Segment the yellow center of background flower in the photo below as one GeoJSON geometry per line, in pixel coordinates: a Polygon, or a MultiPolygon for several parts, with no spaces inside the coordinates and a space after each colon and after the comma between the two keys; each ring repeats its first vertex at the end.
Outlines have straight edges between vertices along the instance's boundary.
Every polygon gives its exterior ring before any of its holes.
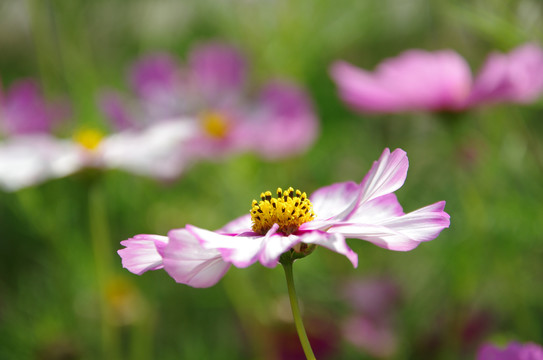
{"type": "Polygon", "coordinates": [[[77,132],[76,132],[73,139],[87,149],[92,150],[96,149],[105,135],[103,133],[95,129],[83,129],[77,132]]]}
{"type": "Polygon", "coordinates": [[[252,200],[252,208],[250,212],[253,224],[252,229],[255,232],[264,235],[275,224],[279,225],[278,231],[286,235],[289,235],[298,230],[301,225],[314,219],[315,215],[313,211],[312,205],[305,192],[304,193],[291,187],[284,191],[280,188],[277,189],[277,198],[272,197],[270,190],[260,194],[261,201],[252,200]]]}
{"type": "Polygon", "coordinates": [[[222,113],[214,111],[210,111],[202,114],[201,119],[205,132],[212,137],[217,138],[224,138],[227,134],[229,130],[229,124],[227,119],[222,113]]]}

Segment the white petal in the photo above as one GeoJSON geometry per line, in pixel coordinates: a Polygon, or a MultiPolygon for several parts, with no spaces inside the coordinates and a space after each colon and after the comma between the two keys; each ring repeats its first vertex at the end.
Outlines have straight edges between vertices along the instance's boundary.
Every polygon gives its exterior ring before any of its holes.
{"type": "Polygon", "coordinates": [[[354,208],[358,200],[361,189],[359,185],[353,182],[345,182],[341,183],[336,183],[329,186],[323,187],[314,192],[310,197],[314,212],[316,216],[316,220],[321,221],[332,219],[341,220],[347,216],[354,208]]]}
{"type": "Polygon", "coordinates": [[[48,179],[66,176],[78,170],[82,167],[86,165],[86,161],[84,151],[78,144],[68,140],[60,140],[47,135],[27,135],[12,138],[0,144],[0,186],[9,191],[15,191],[22,188],[38,184],[48,179]]]}
{"type": "Polygon", "coordinates": [[[172,179],[179,176],[189,160],[183,150],[184,141],[194,136],[196,132],[194,121],[187,119],[164,121],[140,131],[131,130],[124,131],[109,137],[102,142],[98,150],[102,155],[104,163],[107,167],[124,169],[139,174],[165,179],[172,179]]]}
{"type": "Polygon", "coordinates": [[[442,201],[401,216],[385,218],[370,224],[366,223],[350,221],[334,225],[328,232],[343,234],[346,238],[356,238],[369,241],[378,246],[392,250],[403,251],[411,250],[418,246],[421,242],[428,241],[436,238],[443,229],[449,227],[450,221],[449,215],[443,211],[445,203],[442,201]]]}
{"type": "Polygon", "coordinates": [[[236,233],[240,233],[252,231],[252,222],[250,214],[246,214],[228,223],[218,230],[218,232],[227,234],[228,233],[232,234],[236,233]]]}

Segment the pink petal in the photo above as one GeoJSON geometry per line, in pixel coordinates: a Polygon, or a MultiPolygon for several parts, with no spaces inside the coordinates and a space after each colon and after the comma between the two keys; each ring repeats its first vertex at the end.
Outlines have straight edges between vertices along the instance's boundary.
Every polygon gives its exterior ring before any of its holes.
{"type": "Polygon", "coordinates": [[[231,265],[223,260],[219,251],[212,249],[206,249],[201,246],[197,238],[184,229],[171,230],[168,234],[169,242],[164,251],[164,268],[168,273],[176,282],[199,288],[214,286],[225,274],[231,265]]]}
{"type": "Polygon", "coordinates": [[[266,235],[262,236],[255,233],[248,233],[235,236],[225,235],[188,225],[187,228],[194,236],[196,236],[204,248],[218,250],[221,254],[224,260],[231,263],[240,268],[244,268],[249,266],[258,261],[263,265],[267,267],[274,267],[277,265],[279,256],[286,251],[299,242],[299,237],[293,235],[289,236],[284,236],[276,233],[279,225],[275,224],[266,235]]]}
{"type": "Polygon", "coordinates": [[[282,254],[290,249],[301,241],[301,237],[294,235],[285,236],[278,234],[272,234],[268,236],[269,232],[263,240],[262,249],[259,255],[259,260],[261,264],[267,267],[271,268],[275,267],[278,263],[279,258],[282,254]]]}
{"type": "Polygon", "coordinates": [[[248,267],[257,261],[260,254],[263,248],[264,237],[255,233],[250,233],[247,235],[240,235],[236,236],[226,235],[188,225],[187,224],[186,229],[197,238],[202,246],[207,249],[217,249],[221,254],[224,261],[229,262],[240,268],[248,267]]]}
{"type": "Polygon", "coordinates": [[[388,59],[378,66],[374,72],[370,73],[343,62],[336,62],[331,69],[332,78],[337,82],[341,98],[355,108],[363,112],[380,112],[391,113],[403,111],[426,110],[457,110],[463,107],[469,94],[471,86],[471,75],[469,67],[463,58],[454,52],[446,50],[445,51],[429,52],[418,50],[409,50],[394,58],[388,59]]]}
{"type": "Polygon", "coordinates": [[[180,76],[177,63],[173,57],[166,53],[156,53],[144,56],[133,65],[130,71],[130,81],[134,91],[143,99],[151,100],[161,98],[179,86],[180,76]]]}
{"type": "Polygon", "coordinates": [[[393,192],[402,186],[406,178],[409,165],[406,153],[402,149],[397,149],[392,152],[387,148],[383,152],[379,160],[375,162],[368,173],[361,182],[362,192],[360,204],[373,199],[393,192]]]}
{"type": "Polygon", "coordinates": [[[394,193],[390,193],[360,204],[348,218],[350,222],[367,223],[373,223],[381,220],[404,215],[402,207],[399,203],[395,194],[394,193]]]}
{"type": "Polygon", "coordinates": [[[246,63],[244,57],[234,48],[228,45],[220,43],[209,43],[197,47],[192,50],[189,60],[189,66],[196,86],[207,100],[212,101],[233,96],[237,96],[240,92],[245,80],[246,70],[246,63]]]}
{"type": "Polygon", "coordinates": [[[344,62],[338,61],[333,64],[330,71],[332,78],[336,83],[341,98],[348,104],[359,111],[366,112],[395,112],[400,111],[405,108],[404,102],[399,96],[389,89],[385,87],[369,73],[344,62]]]}
{"type": "Polygon", "coordinates": [[[277,81],[268,84],[263,90],[254,110],[245,115],[246,119],[240,126],[244,126],[246,132],[242,136],[248,137],[251,141],[250,148],[254,151],[269,159],[273,159],[287,156],[305,151],[316,139],[318,132],[318,121],[309,97],[303,90],[290,83],[277,81]]]}
{"type": "Polygon", "coordinates": [[[252,231],[252,222],[250,214],[246,214],[228,223],[216,232],[227,234],[237,234],[252,231]]]}
{"type": "Polygon", "coordinates": [[[161,253],[168,243],[168,237],[156,235],[141,234],[120,242],[125,248],[117,251],[122,259],[123,267],[135,274],[140,275],[149,270],[155,270],[163,268],[163,259],[161,253]]]}
{"type": "Polygon", "coordinates": [[[444,228],[448,228],[450,224],[450,216],[444,211],[445,201],[441,201],[422,208],[399,217],[392,217],[388,219],[384,219],[375,223],[388,227],[388,228],[402,233],[417,241],[429,241],[435,239],[444,228]]]}
{"type": "Polygon", "coordinates": [[[449,227],[450,223],[449,215],[443,211],[445,202],[439,202],[401,216],[388,218],[384,218],[379,221],[368,223],[355,222],[357,218],[333,226],[328,231],[332,233],[339,233],[343,235],[347,238],[356,238],[368,241],[380,247],[392,250],[401,251],[408,251],[414,249],[423,241],[429,241],[437,237],[443,229],[449,227]]]}
{"type": "Polygon", "coordinates": [[[113,92],[106,92],[100,96],[99,103],[101,110],[110,121],[116,130],[124,130],[129,129],[135,127],[136,124],[132,116],[128,110],[123,103],[120,94],[113,92]]]}
{"type": "Polygon", "coordinates": [[[476,360],[543,360],[543,347],[533,343],[522,344],[515,342],[511,342],[505,349],[501,349],[491,344],[485,344],[478,349],[476,360]]]}
{"type": "Polygon", "coordinates": [[[298,235],[303,243],[319,245],[345,256],[349,259],[355,268],[358,266],[358,256],[353,250],[348,247],[342,234],[336,233],[329,233],[320,231],[311,231],[303,233],[298,235]]]}
{"type": "Polygon", "coordinates": [[[391,154],[388,148],[383,151],[379,160],[374,162],[370,170],[361,182],[362,190],[362,195],[360,201],[362,203],[393,192],[399,189],[403,184],[407,175],[407,170],[409,166],[409,162],[407,159],[407,154],[402,149],[395,149],[391,154]]]}
{"type": "Polygon", "coordinates": [[[0,129],[5,133],[13,135],[49,133],[57,122],[65,118],[69,115],[69,110],[65,104],[59,103],[47,103],[41,92],[38,84],[35,80],[21,80],[13,84],[6,94],[4,98],[0,98],[0,129]]]}
{"type": "Polygon", "coordinates": [[[540,71],[543,67],[543,50],[535,44],[527,44],[517,48],[508,54],[493,53],[488,58],[476,79],[470,99],[471,104],[475,104],[493,102],[516,102],[525,103],[534,101],[543,91],[543,72],[540,71]]]}
{"type": "Polygon", "coordinates": [[[392,90],[405,101],[405,110],[457,110],[463,107],[471,89],[471,74],[469,66],[463,58],[453,51],[446,50],[431,52],[419,50],[409,50],[392,59],[385,60],[376,70],[376,76],[384,87],[392,90]]]}

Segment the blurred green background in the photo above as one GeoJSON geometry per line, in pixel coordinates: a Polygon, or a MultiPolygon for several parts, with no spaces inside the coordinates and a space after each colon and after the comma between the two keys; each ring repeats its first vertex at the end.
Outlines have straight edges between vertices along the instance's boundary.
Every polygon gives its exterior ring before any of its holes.
{"type": "Polygon", "coordinates": [[[237,45],[250,58],[252,87],[256,88],[270,77],[289,77],[299,82],[311,95],[322,126],[318,141],[306,154],[282,161],[266,162],[253,155],[238,156],[221,163],[206,162],[197,164],[175,183],[165,184],[121,172],[85,172],[13,193],[0,193],[0,359],[296,359],[280,353],[299,345],[285,305],[286,287],[280,266],[270,270],[257,264],[246,269],[232,268],[219,284],[209,289],[196,289],[177,284],[163,271],[149,272],[139,277],[122,268],[117,252],[120,241],[139,233],[165,234],[188,223],[212,230],[249,211],[251,200],[265,190],[293,186],[309,193],[330,183],[349,180],[360,181],[385,147],[406,149],[411,164],[405,185],[396,193],[406,212],[445,199],[452,226],[436,239],[408,253],[391,252],[362,241],[348,241],[359,256],[359,267],[355,270],[344,257],[322,249],[295,264],[295,279],[310,338],[326,347],[322,359],[373,359],[379,357],[346,341],[340,325],[356,312],[340,294],[344,283],[380,276],[396,283],[401,295],[393,310],[392,330],[397,344],[383,359],[473,359],[477,347],[486,340],[501,343],[513,340],[543,343],[543,145],[542,100],[530,105],[499,105],[458,114],[357,115],[342,104],[327,73],[331,62],[340,58],[370,70],[383,59],[410,48],[437,49],[452,48],[466,58],[475,73],[490,51],[507,51],[520,44],[541,39],[543,4],[539,1],[322,0],[236,1],[4,0],[0,2],[0,74],[4,88],[23,76],[38,78],[47,97],[66,96],[73,105],[75,123],[101,127],[106,122],[96,106],[97,92],[106,87],[126,89],[127,67],[138,57],[154,50],[168,51],[183,59],[194,43],[218,39],[237,45]]]}

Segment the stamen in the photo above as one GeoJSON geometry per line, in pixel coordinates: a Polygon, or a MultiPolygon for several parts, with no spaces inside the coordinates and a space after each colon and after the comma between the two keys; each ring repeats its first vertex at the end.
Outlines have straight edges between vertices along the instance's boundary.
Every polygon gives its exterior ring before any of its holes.
{"type": "Polygon", "coordinates": [[[93,150],[97,148],[104,136],[103,133],[95,129],[83,129],[77,132],[76,132],[73,139],[84,147],[89,150],[93,150]]]}
{"type": "Polygon", "coordinates": [[[220,112],[214,111],[208,111],[201,114],[200,118],[203,124],[203,128],[208,135],[214,138],[224,138],[228,133],[230,129],[230,125],[228,120],[226,116],[220,112]]]}
{"type": "Polygon", "coordinates": [[[279,225],[278,232],[289,235],[298,230],[301,225],[314,219],[315,215],[313,212],[312,205],[305,192],[303,193],[299,190],[294,190],[291,186],[287,190],[277,189],[277,198],[273,198],[271,192],[267,191],[260,194],[261,201],[253,200],[252,207],[250,212],[253,224],[252,228],[254,232],[264,235],[275,224],[279,225]]]}

